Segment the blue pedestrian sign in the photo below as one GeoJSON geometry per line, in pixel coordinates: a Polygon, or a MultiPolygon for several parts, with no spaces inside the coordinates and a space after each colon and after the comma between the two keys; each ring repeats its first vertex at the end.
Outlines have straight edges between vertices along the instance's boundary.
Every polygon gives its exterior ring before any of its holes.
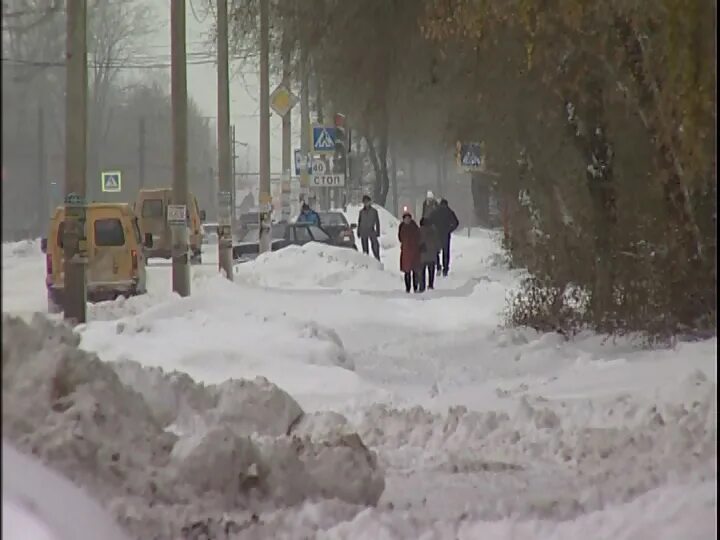
{"type": "Polygon", "coordinates": [[[474,142],[470,143],[464,143],[458,142],[456,146],[457,147],[456,156],[460,169],[467,172],[480,171],[484,170],[484,164],[482,143],[478,143],[474,142]]]}
{"type": "Polygon", "coordinates": [[[313,145],[313,151],[317,153],[333,153],[335,150],[335,126],[330,126],[314,125],[312,129],[313,145]]]}
{"type": "Polygon", "coordinates": [[[106,171],[101,173],[101,184],[102,192],[111,193],[117,193],[121,192],[122,188],[121,171],[106,171]]]}

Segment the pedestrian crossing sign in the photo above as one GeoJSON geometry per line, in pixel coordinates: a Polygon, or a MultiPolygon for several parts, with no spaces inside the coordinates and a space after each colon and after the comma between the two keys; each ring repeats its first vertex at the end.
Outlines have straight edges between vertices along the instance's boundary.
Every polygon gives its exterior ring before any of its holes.
{"type": "Polygon", "coordinates": [[[333,126],[314,125],[312,129],[313,151],[317,153],[334,153],[335,149],[335,127],[333,126]]]}
{"type": "Polygon", "coordinates": [[[101,187],[103,192],[110,193],[117,193],[121,192],[122,188],[121,171],[106,171],[101,173],[101,187]]]}

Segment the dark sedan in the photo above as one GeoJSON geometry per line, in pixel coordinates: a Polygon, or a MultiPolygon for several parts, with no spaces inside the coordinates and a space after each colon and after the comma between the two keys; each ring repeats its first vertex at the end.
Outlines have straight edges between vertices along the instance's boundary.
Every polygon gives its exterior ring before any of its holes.
{"type": "Polygon", "coordinates": [[[322,229],[330,235],[335,245],[357,249],[355,237],[353,230],[344,213],[336,211],[319,212],[322,229]]]}
{"type": "MultiPolygon", "coordinates": [[[[315,225],[300,223],[293,224],[276,224],[272,226],[272,239],[271,250],[276,251],[290,245],[304,245],[310,242],[317,242],[329,245],[336,245],[332,238],[321,228],[315,225]]],[[[233,243],[233,257],[235,261],[242,262],[254,259],[259,255],[259,230],[251,230],[239,241],[233,243]]]]}

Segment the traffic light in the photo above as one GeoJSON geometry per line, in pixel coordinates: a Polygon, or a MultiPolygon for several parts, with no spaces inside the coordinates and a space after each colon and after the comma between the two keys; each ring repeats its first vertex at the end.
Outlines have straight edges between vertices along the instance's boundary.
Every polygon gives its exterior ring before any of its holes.
{"type": "Polygon", "coordinates": [[[339,174],[346,175],[347,171],[347,148],[346,117],[340,113],[336,114],[334,119],[335,131],[335,150],[333,160],[333,174],[339,174]]]}

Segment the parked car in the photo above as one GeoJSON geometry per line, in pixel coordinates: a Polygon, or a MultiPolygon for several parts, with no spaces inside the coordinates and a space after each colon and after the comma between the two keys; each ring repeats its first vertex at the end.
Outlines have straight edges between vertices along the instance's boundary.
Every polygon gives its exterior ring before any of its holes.
{"type": "Polygon", "coordinates": [[[323,211],[319,212],[321,227],[324,231],[330,235],[336,245],[343,247],[348,247],[353,249],[357,249],[356,245],[356,241],[353,228],[346,218],[345,214],[339,211],[323,211]]]}
{"type": "Polygon", "coordinates": [[[257,209],[252,211],[246,212],[239,215],[236,220],[234,233],[239,238],[244,238],[249,231],[255,230],[259,229],[260,223],[260,213],[257,209]]]}
{"type": "MultiPolygon", "coordinates": [[[[310,242],[317,242],[329,245],[336,245],[330,235],[326,233],[323,229],[314,225],[302,223],[284,224],[278,224],[272,225],[272,238],[271,251],[277,251],[291,245],[304,245],[310,242]]],[[[233,244],[233,257],[235,261],[242,262],[254,259],[259,254],[259,246],[258,242],[259,234],[259,230],[255,230],[249,232],[242,240],[233,244]]]]}
{"type": "MultiPolygon", "coordinates": [[[[256,258],[259,253],[259,227],[248,230],[239,240],[233,242],[233,259],[238,262],[244,262],[256,258]]],[[[281,247],[285,247],[285,235],[287,224],[276,224],[271,226],[272,242],[271,248],[273,252],[281,247]]]]}
{"type": "Polygon", "coordinates": [[[202,225],[203,239],[203,244],[213,243],[217,243],[218,239],[218,230],[219,224],[216,222],[209,222],[202,225]]]}
{"type": "MultiPolygon", "coordinates": [[[[124,203],[90,203],[87,208],[86,214],[87,248],[87,299],[92,302],[114,299],[120,296],[132,296],[146,293],[146,272],[142,241],[138,221],[131,207],[124,203]]],[[[41,249],[46,255],[46,283],[49,313],[58,313],[62,310],[64,289],[64,230],[65,207],[61,206],[56,209],[50,223],[48,237],[41,240],[41,249]]],[[[152,248],[152,237],[149,237],[145,248],[152,248]]]]}
{"type": "MultiPolygon", "coordinates": [[[[172,238],[171,229],[167,221],[167,208],[172,202],[172,188],[166,188],[140,189],[135,206],[135,212],[138,216],[140,228],[143,239],[151,238],[152,247],[145,250],[146,258],[156,258],[171,259],[172,238]]],[[[197,201],[194,195],[190,193],[188,201],[187,225],[189,232],[189,240],[191,252],[191,262],[195,264],[202,262],[202,244],[203,237],[201,224],[205,219],[205,211],[199,209],[197,201]]]]}

